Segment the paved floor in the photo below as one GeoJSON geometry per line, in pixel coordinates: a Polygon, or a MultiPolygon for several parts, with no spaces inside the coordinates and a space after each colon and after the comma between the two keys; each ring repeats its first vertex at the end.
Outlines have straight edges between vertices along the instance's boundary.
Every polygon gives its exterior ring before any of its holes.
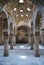
{"type": "Polygon", "coordinates": [[[9,56],[8,57],[4,57],[3,54],[4,53],[3,46],[2,47],[0,47],[0,65],[44,65],[44,47],[43,46],[39,46],[40,47],[39,52],[40,52],[40,57],[34,57],[34,50],[31,50],[29,49],[30,48],[28,45],[20,45],[20,46],[19,45],[14,46],[14,50],[9,50],[9,56]],[[20,48],[18,49],[18,48],[20,48]],[[19,46],[19,47],[18,46],[19,46]],[[18,47],[18,48],[17,48],[18,47]],[[28,47],[29,47],[29,48],[28,47]],[[17,48],[17,49],[16,48],[17,48]],[[21,49],[20,49],[21,48],[21,49]]]}

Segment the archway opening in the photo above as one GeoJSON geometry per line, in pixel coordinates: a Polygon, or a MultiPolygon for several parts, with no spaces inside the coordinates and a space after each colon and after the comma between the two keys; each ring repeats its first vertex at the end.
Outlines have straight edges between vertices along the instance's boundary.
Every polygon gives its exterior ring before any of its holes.
{"type": "Polygon", "coordinates": [[[25,43],[23,44],[28,43],[28,26],[21,26],[17,28],[17,32],[16,39],[16,43],[25,43]]]}

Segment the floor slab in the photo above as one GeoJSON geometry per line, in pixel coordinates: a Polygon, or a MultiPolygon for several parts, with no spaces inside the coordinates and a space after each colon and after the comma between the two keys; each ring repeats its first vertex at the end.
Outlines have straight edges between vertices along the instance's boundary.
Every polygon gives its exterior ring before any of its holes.
{"type": "MultiPolygon", "coordinates": [[[[39,49],[40,53],[40,57],[35,57],[34,54],[34,50],[26,49],[17,49],[9,50],[9,56],[8,57],[4,57],[3,55],[4,51],[4,49],[0,49],[0,65],[44,65],[44,49],[39,49]]],[[[25,45],[25,47],[26,47],[26,46],[25,45]]]]}

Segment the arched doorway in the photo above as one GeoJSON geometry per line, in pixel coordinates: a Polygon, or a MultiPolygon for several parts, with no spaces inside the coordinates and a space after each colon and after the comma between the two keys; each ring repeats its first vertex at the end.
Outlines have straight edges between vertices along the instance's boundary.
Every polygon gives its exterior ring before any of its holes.
{"type": "Polygon", "coordinates": [[[21,26],[17,28],[17,32],[16,39],[16,43],[28,43],[28,26],[21,26]]]}

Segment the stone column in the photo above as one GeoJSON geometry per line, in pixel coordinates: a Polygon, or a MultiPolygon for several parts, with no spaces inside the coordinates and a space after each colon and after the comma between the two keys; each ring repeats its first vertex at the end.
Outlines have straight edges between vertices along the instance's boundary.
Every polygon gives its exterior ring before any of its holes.
{"type": "Polygon", "coordinates": [[[29,27],[28,32],[29,44],[31,47],[31,27],[30,29],[29,27]]]}
{"type": "Polygon", "coordinates": [[[44,45],[44,31],[42,34],[42,45],[44,45]]]}
{"type": "Polygon", "coordinates": [[[14,34],[15,38],[15,44],[16,46],[16,41],[17,29],[17,24],[15,27],[15,36],[14,34]]]}
{"type": "Polygon", "coordinates": [[[44,34],[43,36],[43,46],[44,44],[44,34]]]}
{"type": "Polygon", "coordinates": [[[34,43],[34,52],[36,57],[39,57],[40,56],[39,51],[39,32],[35,32],[34,43]]]}
{"type": "Polygon", "coordinates": [[[10,33],[10,49],[13,49],[13,33],[10,33]]]}
{"type": "Polygon", "coordinates": [[[33,30],[33,22],[31,22],[31,50],[33,50],[34,39],[33,30]]]}
{"type": "Polygon", "coordinates": [[[33,50],[34,39],[33,34],[32,32],[31,34],[31,50],[33,50]]]}
{"type": "Polygon", "coordinates": [[[31,45],[31,35],[29,35],[29,45],[31,45]]]}
{"type": "Polygon", "coordinates": [[[0,45],[2,45],[2,28],[0,26],[0,45]]]}
{"type": "Polygon", "coordinates": [[[13,36],[13,43],[14,47],[16,44],[15,40],[16,40],[15,36],[13,36]]]}
{"type": "Polygon", "coordinates": [[[13,45],[16,45],[16,41],[15,32],[15,26],[14,28],[14,32],[13,41],[13,45]]]}
{"type": "Polygon", "coordinates": [[[8,35],[4,37],[4,55],[5,57],[9,55],[8,48],[8,35]]]}

